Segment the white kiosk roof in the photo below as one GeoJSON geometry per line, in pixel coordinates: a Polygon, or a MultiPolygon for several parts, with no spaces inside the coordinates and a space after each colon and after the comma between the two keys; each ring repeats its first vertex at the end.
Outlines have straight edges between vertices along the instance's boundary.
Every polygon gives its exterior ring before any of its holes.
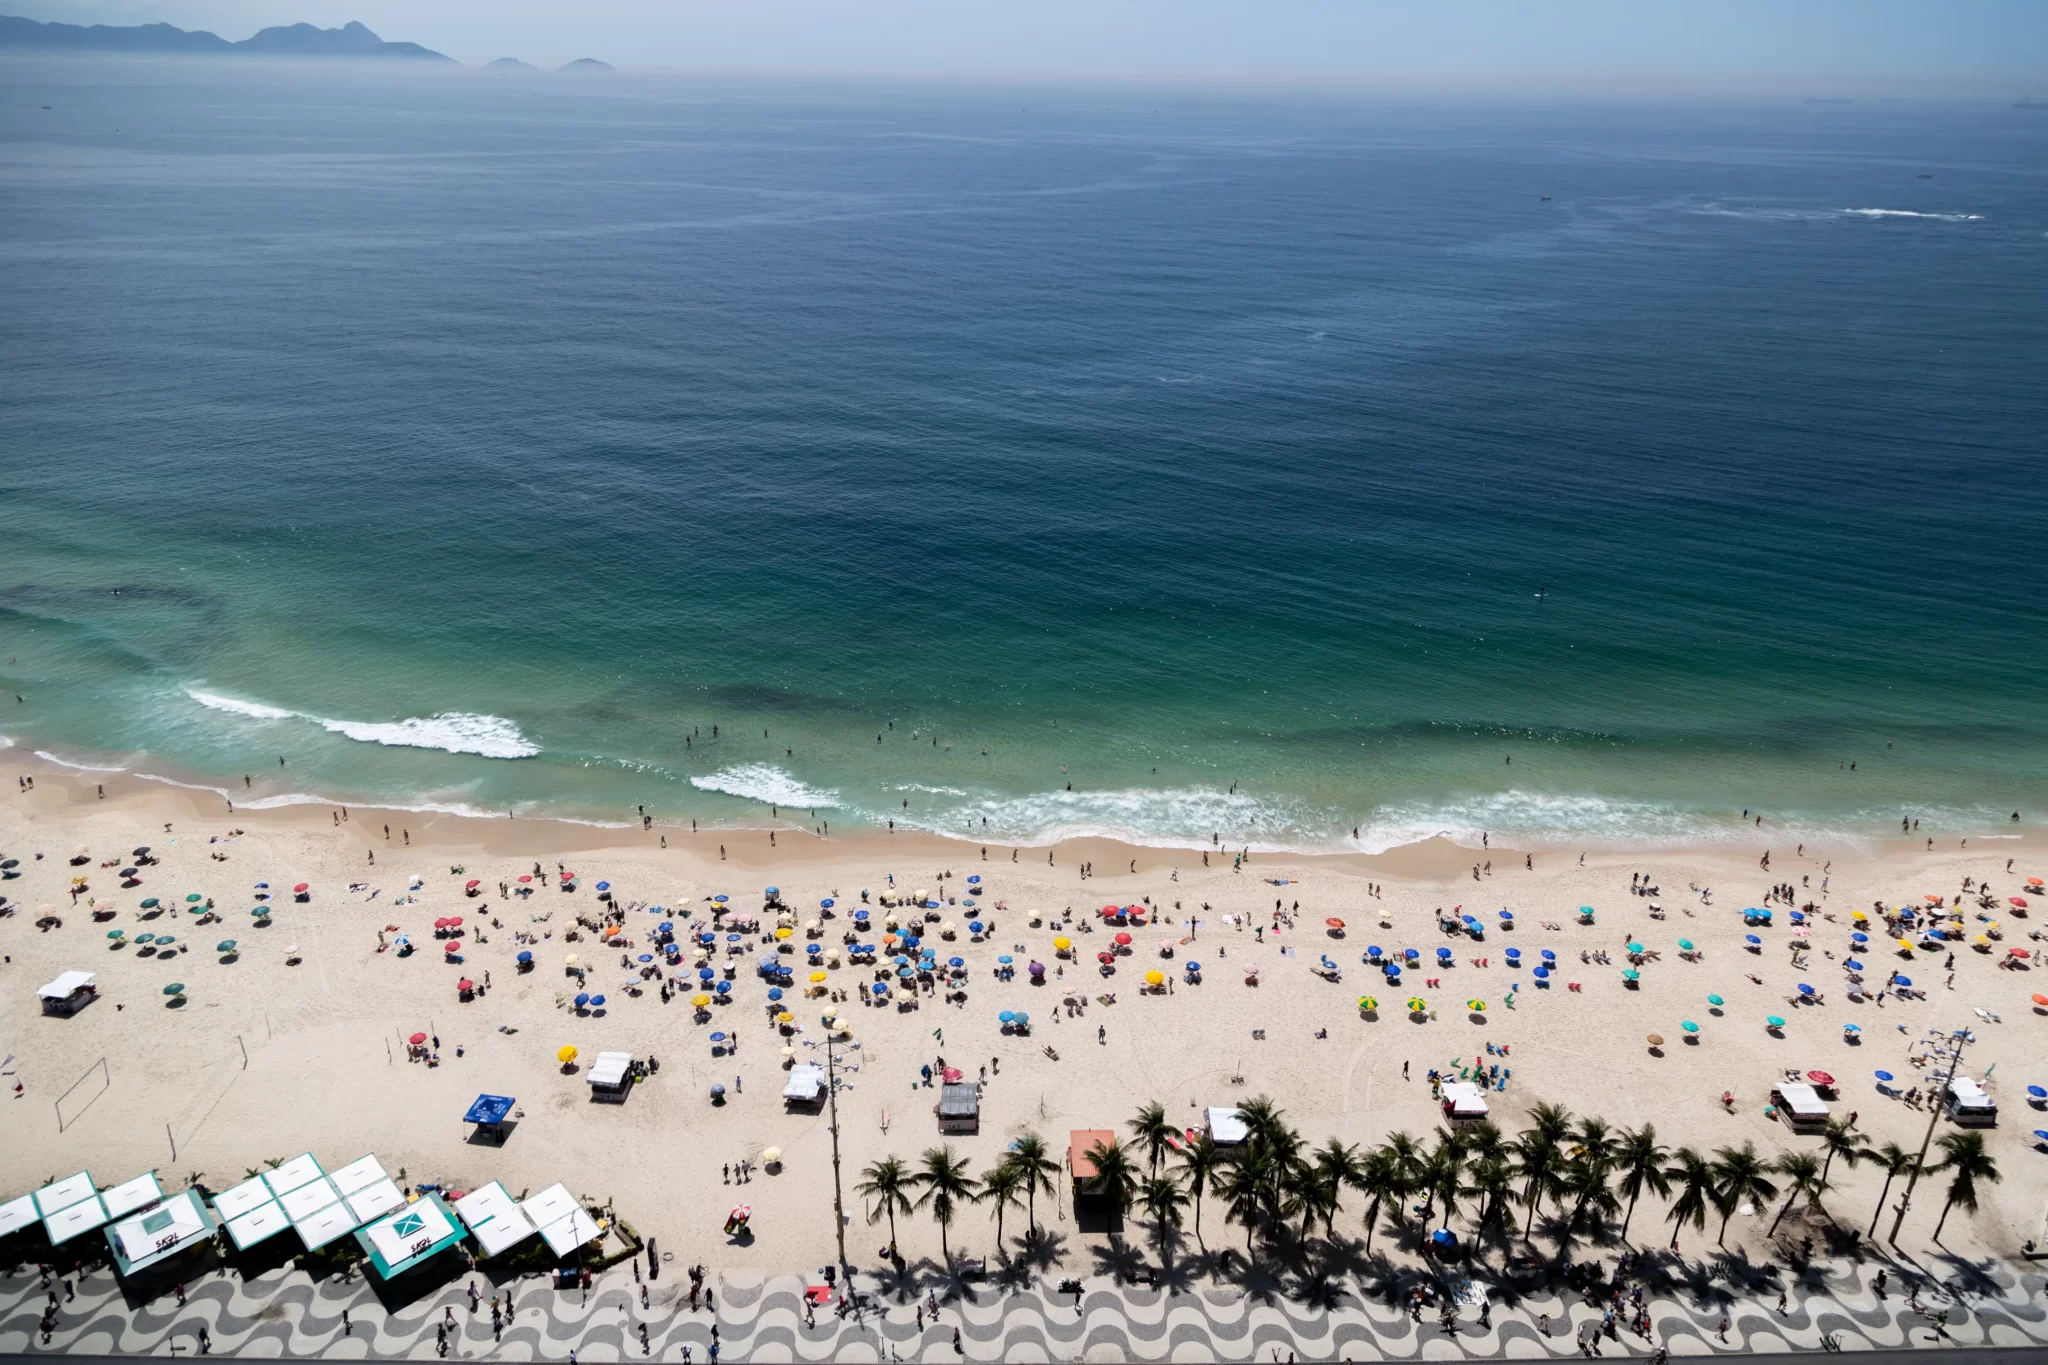
{"type": "Polygon", "coordinates": [[[526,1215],[516,1207],[509,1207],[505,1212],[489,1219],[471,1225],[471,1231],[483,1249],[486,1257],[496,1255],[534,1235],[536,1230],[526,1215]]]}
{"type": "Polygon", "coordinates": [[[38,1211],[45,1218],[72,1204],[78,1203],[96,1192],[96,1188],[88,1172],[83,1171],[54,1182],[35,1192],[34,1197],[38,1211]]]}
{"type": "Polygon", "coordinates": [[[1785,1083],[1775,1088],[1787,1111],[1800,1118],[1826,1118],[1829,1113],[1827,1106],[1820,1099],[1814,1087],[1803,1083],[1785,1083]]]}
{"type": "Polygon", "coordinates": [[[116,1224],[111,1230],[111,1236],[118,1241],[120,1250],[129,1262],[137,1262],[169,1250],[195,1237],[205,1237],[211,1230],[195,1198],[179,1197],[165,1202],[155,1209],[131,1217],[116,1224]]]}
{"type": "Polygon", "coordinates": [[[53,1245],[60,1244],[105,1224],[108,1218],[100,1200],[96,1195],[67,1206],[44,1220],[45,1229],[53,1245]]]}
{"type": "Polygon", "coordinates": [[[600,1230],[584,1209],[578,1207],[567,1217],[542,1228],[540,1234],[557,1256],[567,1255],[578,1247],[600,1236],[600,1230]]]}
{"type": "Polygon", "coordinates": [[[567,1217],[580,1206],[561,1183],[557,1183],[526,1200],[519,1207],[537,1228],[544,1228],[567,1217]]]}
{"type": "Polygon", "coordinates": [[[784,1098],[807,1101],[814,1100],[822,1093],[826,1080],[824,1068],[815,1063],[796,1064],[790,1068],[783,1093],[784,1098]]]}
{"type": "Polygon", "coordinates": [[[321,1176],[324,1172],[317,1160],[309,1153],[304,1153],[265,1173],[262,1177],[274,1195],[281,1196],[321,1176]]]}
{"type": "Polygon", "coordinates": [[[339,1201],[339,1194],[325,1177],[318,1177],[313,1182],[297,1187],[277,1201],[296,1225],[318,1212],[339,1201]]]}
{"type": "Polygon", "coordinates": [[[510,1212],[517,1212],[517,1206],[499,1182],[495,1180],[455,1201],[454,1207],[464,1222],[472,1228],[510,1212]]]}
{"type": "Polygon", "coordinates": [[[60,1000],[68,998],[81,988],[93,985],[97,975],[92,972],[74,970],[61,973],[55,980],[38,988],[39,998],[60,1000]]]}
{"type": "Polygon", "coordinates": [[[388,1174],[374,1154],[369,1154],[328,1175],[335,1187],[343,1197],[351,1196],[381,1180],[388,1179],[388,1174]]]}
{"type": "Polygon", "coordinates": [[[0,1205],[0,1237],[20,1230],[39,1220],[33,1196],[26,1195],[0,1205]]]}
{"type": "Polygon", "coordinates": [[[294,1226],[308,1251],[313,1251],[355,1230],[358,1225],[347,1204],[337,1201],[303,1219],[294,1219],[294,1226]]]}
{"type": "Polygon", "coordinates": [[[251,1211],[226,1223],[228,1233],[238,1249],[244,1250],[292,1226],[289,1218],[274,1201],[266,1201],[251,1211]]]}
{"type": "Polygon", "coordinates": [[[217,1212],[223,1219],[231,1222],[274,1200],[268,1187],[261,1177],[257,1177],[216,1195],[213,1202],[217,1212]]]}
{"type": "Polygon", "coordinates": [[[366,1223],[403,1207],[407,1201],[395,1183],[388,1176],[351,1196],[345,1201],[359,1224],[366,1223]]]}
{"type": "Polygon", "coordinates": [[[1467,1082],[1448,1082],[1442,1086],[1442,1094],[1445,1102],[1450,1105],[1452,1114],[1463,1116],[1482,1116],[1488,1113],[1487,1103],[1479,1088],[1467,1082]]]}
{"type": "Polygon", "coordinates": [[[615,1087],[622,1082],[633,1061],[633,1053],[616,1051],[599,1053],[588,1074],[588,1083],[594,1086],[615,1087]]]}
{"type": "Polygon", "coordinates": [[[1241,1110],[1235,1107],[1207,1107],[1205,1115],[1205,1121],[1212,1140],[1218,1144],[1231,1144],[1244,1142],[1249,1137],[1249,1129],[1243,1119],[1241,1110]]]}
{"type": "MultiPolygon", "coordinates": [[[[164,1196],[154,1172],[146,1172],[131,1180],[101,1193],[101,1198],[110,1219],[120,1219],[150,1204],[162,1201],[164,1196]]],[[[131,1251],[130,1260],[138,1259],[131,1251]]]]}

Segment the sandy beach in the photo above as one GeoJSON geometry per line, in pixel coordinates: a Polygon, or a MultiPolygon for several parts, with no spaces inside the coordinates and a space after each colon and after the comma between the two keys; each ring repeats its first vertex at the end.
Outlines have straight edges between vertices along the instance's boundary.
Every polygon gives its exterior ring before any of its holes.
{"type": "MultiPolygon", "coordinates": [[[[958,897],[976,875],[994,932],[970,942],[967,907],[943,908],[961,929],[938,953],[965,959],[964,1006],[926,995],[917,1009],[841,1007],[856,1045],[840,1106],[852,1262],[873,1265],[887,1232],[867,1223],[851,1190],[860,1168],[889,1154],[911,1161],[941,1140],[919,1070],[939,1057],[984,1083],[979,1135],[948,1138],[979,1175],[1027,1130],[1063,1152],[1070,1130],[1118,1128],[1154,1099],[1180,1127],[1199,1126],[1203,1108],[1268,1095],[1309,1142],[1377,1143],[1398,1129],[1426,1138],[1444,1126],[1424,1073],[1479,1062],[1509,1074],[1491,1109],[1510,1134],[1540,1101],[1705,1150],[1753,1140],[1767,1156],[1818,1143],[1764,1114],[1784,1070],[1831,1072],[1868,1140],[1918,1148],[1928,1113],[1877,1093],[1874,1071],[1926,1086],[1908,1051],[1932,1029],[1973,1029],[1962,1070],[1985,1082],[2003,1110],[1988,1145],[2004,1176],[1977,1214],[1950,1217],[1945,1245],[2005,1257],[2041,1235],[2048,1179],[2026,1090],[2041,1073],[2039,972],[1999,966],[2037,923],[2004,904],[2048,868],[2037,840],[2022,836],[1796,850],[1758,828],[1754,848],[1586,855],[1423,843],[1376,857],[1252,858],[1087,843],[1024,851],[886,833],[824,838],[750,831],[627,830],[310,806],[230,814],[212,794],[66,770],[11,750],[0,764],[0,859],[14,859],[0,931],[0,1055],[9,1056],[0,1199],[85,1167],[105,1184],[155,1166],[171,1188],[196,1171],[217,1191],[269,1160],[310,1150],[331,1168],[371,1150],[408,1180],[537,1190],[556,1181],[617,1211],[681,1260],[723,1269],[814,1270],[834,1259],[830,1143],[825,1116],[784,1111],[782,1051],[815,1057],[823,1001],[798,999],[793,1037],[774,1029],[749,940],[727,1004],[700,1023],[684,997],[665,1004],[614,949],[563,935],[601,912],[599,881],[626,910],[623,935],[636,959],[657,921],[708,921],[714,895],[753,918],[772,884],[803,921],[835,899],[819,942],[836,948],[862,898],[922,888],[958,897]],[[1896,968],[1926,995],[1851,1003],[1844,989],[1852,911],[1961,894],[1974,938],[1980,883],[1998,897],[2002,939],[1948,955],[1873,944],[1862,955],[1872,990],[1896,968]],[[555,1061],[562,1046],[656,1057],[660,1069],[621,1105],[592,1104],[584,1073],[555,1061]],[[1790,907],[1776,900],[1770,929],[1746,929],[1741,912],[1783,882],[1814,906],[1806,967],[1793,967],[1790,907]],[[480,1091],[517,1096],[518,1124],[503,1147],[473,1145],[460,1115],[480,1091]],[[96,972],[100,999],[72,1018],[43,1017],[35,988],[70,968],[96,972]],[[1106,978],[1094,956],[1112,942],[1099,908],[1146,905],[1153,918],[1106,978]],[[1421,952],[1398,992],[1360,961],[1369,945],[1421,952]],[[305,904],[279,894],[270,926],[251,928],[257,883],[310,886],[305,904]],[[721,1171],[772,1146],[784,1165],[727,1189],[721,1171]],[[1506,964],[1507,948],[1557,954],[1552,986],[1506,964]],[[175,956],[109,945],[114,930],[175,935],[175,956]],[[463,916],[463,963],[446,963],[432,921],[463,916]],[[1488,934],[1445,939],[1437,911],[1476,915],[1488,934]],[[571,952],[607,1006],[577,1013],[571,952]],[[438,1066],[406,1061],[406,1037],[438,1039],[438,1066]],[[751,1240],[723,1235],[728,1208],[753,1206],[751,1240]],[[157,859],[125,890],[116,873],[145,844],[157,859]],[[390,924],[420,945],[410,957],[377,950],[390,924]],[[524,898],[499,893],[538,865],[548,878],[524,898]],[[1649,950],[1633,988],[1622,979],[1630,941],[1649,950]],[[1030,1036],[1004,1033],[1002,1010],[1030,1012],[1030,1036]],[[488,993],[461,1004],[455,982],[489,976],[488,993]],[[737,1055],[713,1055],[712,1030],[737,1036],[737,1055]],[[1015,980],[994,979],[997,954],[1016,957],[1015,980]],[[1039,987],[1021,969],[1032,958],[1053,969],[1039,987]],[[1343,972],[1335,983],[1315,972],[1325,953],[1343,972]],[[1825,1003],[1790,1005],[1806,981],[1825,1003]],[[1171,991],[1140,991],[1156,967],[1171,991]],[[191,923],[208,899],[222,921],[191,923]]],[[[1845,1227],[1870,1225],[1883,1175],[1837,1164],[1825,1203],[1845,1227]]],[[[1064,1197],[1039,1204],[1063,1264],[1082,1267],[1101,1238],[1076,1231],[1064,1197]]],[[[955,1255],[996,1255],[990,1212],[968,1208],[950,1233],[955,1255]]],[[[1924,1180],[1900,1242],[1923,1247],[1941,1207],[1941,1177],[1924,1180]]],[[[898,1224],[905,1256],[939,1259],[938,1227],[919,1214],[898,1224]]],[[[1663,1205],[1649,1198],[1635,1216],[1636,1242],[1668,1240],[1663,1205]]],[[[1732,1221],[1728,1243],[1760,1244],[1774,1207],[1732,1221]]],[[[1211,1198],[1202,1225],[1210,1245],[1243,1239],[1211,1198]]],[[[842,965],[828,987],[858,992],[874,969],[842,965]]],[[[1363,1204],[1354,1196],[1337,1221],[1358,1235],[1363,1204]]]]}

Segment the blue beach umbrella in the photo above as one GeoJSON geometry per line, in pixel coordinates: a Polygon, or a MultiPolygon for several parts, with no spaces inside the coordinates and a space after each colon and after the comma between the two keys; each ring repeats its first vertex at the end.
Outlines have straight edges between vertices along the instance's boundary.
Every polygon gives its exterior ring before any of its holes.
{"type": "Polygon", "coordinates": [[[1009,965],[1013,963],[1013,958],[1009,955],[999,955],[997,960],[1000,965],[1009,965]]]}
{"type": "Polygon", "coordinates": [[[731,994],[732,983],[727,981],[720,981],[716,984],[715,991],[720,996],[725,996],[731,994]]]}
{"type": "Polygon", "coordinates": [[[1816,994],[1816,990],[1811,984],[1805,983],[1798,983],[1797,989],[1799,994],[1803,996],[1810,996],[1816,994]]]}
{"type": "Polygon", "coordinates": [[[767,999],[772,1002],[781,1000],[784,994],[782,988],[778,987],[771,987],[767,992],[767,999]]]}
{"type": "Polygon", "coordinates": [[[1556,955],[1554,951],[1546,948],[1540,951],[1540,955],[1545,962],[1550,962],[1555,960],[1556,955]]]}
{"type": "Polygon", "coordinates": [[[591,997],[590,1004],[592,1008],[600,1008],[604,1006],[606,1002],[606,996],[599,994],[591,997]]]}
{"type": "Polygon", "coordinates": [[[708,932],[703,932],[698,937],[700,944],[707,946],[715,945],[716,939],[715,934],[708,932]]]}
{"type": "Polygon", "coordinates": [[[1420,957],[1419,951],[1413,948],[1404,949],[1402,956],[1411,963],[1418,961],[1420,957]]]}
{"type": "Polygon", "coordinates": [[[1911,978],[1902,975],[1898,975],[1893,978],[1893,982],[1894,986],[1909,987],[1913,984],[1911,978]]]}
{"type": "Polygon", "coordinates": [[[1758,936],[1752,934],[1744,936],[1746,943],[1752,945],[1760,945],[1762,941],[1758,936]]]}
{"type": "Polygon", "coordinates": [[[673,921],[662,921],[657,927],[657,932],[665,934],[673,933],[674,928],[673,921]]]}
{"type": "Polygon", "coordinates": [[[853,914],[854,920],[858,923],[864,923],[870,919],[870,912],[865,909],[856,909],[853,914]]]}
{"type": "Polygon", "coordinates": [[[637,959],[640,963],[646,964],[654,962],[654,956],[651,954],[640,954],[637,959]]]}
{"type": "Polygon", "coordinates": [[[588,993],[578,993],[574,998],[573,1002],[577,1008],[581,1008],[585,1007],[589,1004],[591,997],[588,993]]]}
{"type": "Polygon", "coordinates": [[[876,995],[881,995],[886,993],[887,987],[885,983],[877,982],[871,986],[871,992],[876,995]]]}
{"type": "Polygon", "coordinates": [[[980,934],[983,930],[983,922],[978,920],[970,921],[969,928],[971,934],[980,934]]]}
{"type": "Polygon", "coordinates": [[[1538,965],[1533,971],[1533,975],[1540,980],[1549,978],[1550,973],[1550,968],[1538,965]]]}
{"type": "Polygon", "coordinates": [[[835,899],[830,897],[822,899],[820,903],[822,908],[830,909],[836,904],[835,899]]]}
{"type": "Polygon", "coordinates": [[[1894,1079],[1893,1074],[1884,1070],[1878,1070],[1874,1072],[1876,1079],[1882,1082],[1889,1082],[1894,1079]]]}
{"type": "Polygon", "coordinates": [[[2031,1097],[2038,1098],[2048,1098],[2048,1090],[2038,1085],[2028,1085],[2027,1092],[2031,1097]]]}
{"type": "Polygon", "coordinates": [[[955,968],[965,966],[964,959],[955,956],[948,959],[948,966],[955,968]]]}
{"type": "Polygon", "coordinates": [[[1006,1024],[1011,1023],[1015,1017],[1013,1011],[1004,1010],[999,1013],[999,1022],[1006,1024]]]}
{"type": "Polygon", "coordinates": [[[708,1035],[710,1041],[716,1043],[725,1041],[727,1036],[723,1031],[714,1031],[708,1035]]]}
{"type": "Polygon", "coordinates": [[[717,894],[712,897],[713,903],[723,904],[728,902],[728,896],[724,894],[717,894]]]}
{"type": "Polygon", "coordinates": [[[1370,960],[1376,960],[1383,956],[1383,951],[1381,947],[1377,945],[1371,945],[1366,950],[1366,957],[1370,960]]]}
{"type": "Polygon", "coordinates": [[[1198,973],[1202,970],[1200,962],[1189,961],[1184,964],[1185,970],[1190,973],[1198,973]]]}
{"type": "Polygon", "coordinates": [[[702,981],[711,981],[716,975],[715,970],[707,966],[698,969],[698,978],[702,981]]]}
{"type": "Polygon", "coordinates": [[[979,885],[982,878],[978,875],[970,875],[966,880],[969,885],[979,885]]]}
{"type": "Polygon", "coordinates": [[[1859,972],[1864,970],[1864,964],[1854,959],[1850,959],[1845,961],[1843,965],[1846,970],[1859,972]]]}
{"type": "Polygon", "coordinates": [[[610,883],[607,881],[600,881],[596,883],[596,889],[600,891],[605,891],[610,889],[610,883]]]}

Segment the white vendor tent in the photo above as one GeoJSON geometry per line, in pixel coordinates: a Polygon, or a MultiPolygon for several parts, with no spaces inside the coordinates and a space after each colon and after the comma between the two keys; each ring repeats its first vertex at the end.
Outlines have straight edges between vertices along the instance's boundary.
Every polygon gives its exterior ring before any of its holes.
{"type": "Polygon", "coordinates": [[[1218,1146],[1240,1144],[1249,1137],[1249,1129],[1243,1118],[1241,1110],[1235,1107],[1212,1107],[1207,1108],[1205,1114],[1205,1125],[1213,1142],[1218,1146]]]}
{"type": "Polygon", "coordinates": [[[148,1206],[162,1201],[164,1196],[155,1174],[151,1172],[146,1172],[129,1181],[101,1193],[102,1202],[110,1219],[119,1220],[148,1206]]]}
{"type": "Polygon", "coordinates": [[[823,1092],[826,1081],[825,1069],[817,1064],[806,1063],[792,1066],[788,1073],[783,1092],[784,1099],[805,1102],[815,1102],[823,1092]]]}

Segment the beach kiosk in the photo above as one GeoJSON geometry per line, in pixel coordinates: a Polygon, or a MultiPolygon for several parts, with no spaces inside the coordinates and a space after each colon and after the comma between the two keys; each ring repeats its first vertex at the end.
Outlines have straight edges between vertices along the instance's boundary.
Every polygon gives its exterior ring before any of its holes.
{"type": "Polygon", "coordinates": [[[516,1105],[515,1097],[487,1094],[480,1094],[465,1113],[462,1121],[476,1126],[474,1137],[479,1140],[488,1140],[500,1146],[507,1138],[506,1119],[516,1105]]]}
{"type": "Polygon", "coordinates": [[[1480,1088],[1469,1082],[1446,1082],[1441,1088],[1441,1107],[1446,1120],[1453,1125],[1484,1122],[1488,1116],[1487,1102],[1480,1088]]]}
{"type": "Polygon", "coordinates": [[[1945,1098],[1945,1109],[1950,1119],[1960,1126],[1990,1127],[1997,1123],[1997,1105],[1978,1081],[1961,1076],[1950,1079],[1945,1098]]]}
{"type": "Polygon", "coordinates": [[[1205,1129],[1216,1146],[1221,1147],[1241,1144],[1249,1138],[1249,1129],[1239,1108],[1211,1106],[1205,1110],[1205,1129]]]}
{"type": "Polygon", "coordinates": [[[974,1083],[956,1082],[942,1085],[939,1102],[935,1107],[939,1133],[973,1135],[979,1132],[979,1089],[974,1083]]]}
{"type": "Polygon", "coordinates": [[[483,1260],[498,1255],[537,1233],[535,1226],[499,1182],[493,1181],[455,1201],[455,1210],[480,1246],[483,1260]]]}
{"type": "Polygon", "coordinates": [[[788,1107],[815,1106],[824,1098],[827,1082],[825,1068],[814,1063],[804,1063],[791,1066],[786,1078],[783,1095],[788,1107]]]}
{"type": "Polygon", "coordinates": [[[1077,1192],[1083,1194],[1090,1193],[1092,1183],[1098,1172],[1090,1153],[1097,1144],[1107,1146],[1117,1140],[1117,1132],[1112,1130],[1071,1130],[1068,1151],[1068,1165],[1072,1182],[1077,1192]]]}
{"type": "Polygon", "coordinates": [[[355,1236],[377,1277],[388,1282],[430,1262],[435,1256],[460,1242],[464,1227],[436,1194],[427,1194],[355,1231],[355,1236]]]}
{"type": "Polygon", "coordinates": [[[519,1207],[558,1258],[566,1258],[578,1252],[582,1246],[599,1238],[603,1231],[562,1184],[558,1183],[525,1200],[519,1207]]]}
{"type": "Polygon", "coordinates": [[[52,981],[40,987],[38,993],[43,1015],[69,1017],[96,998],[96,973],[72,970],[64,972],[52,981]]]}
{"type": "MultiPolygon", "coordinates": [[[[105,1232],[118,1275],[126,1279],[205,1252],[210,1247],[215,1221],[196,1191],[187,1190],[118,1219],[105,1232]]],[[[147,1176],[150,1186],[155,1187],[154,1176],[147,1176]]]]}
{"type": "Polygon", "coordinates": [[[630,1052],[610,1051],[599,1053],[590,1067],[588,1078],[593,1102],[624,1103],[633,1083],[633,1056],[630,1052]]]}
{"type": "Polygon", "coordinates": [[[1824,1128],[1828,1120],[1830,1111],[1811,1084],[1787,1082],[1776,1086],[1772,1091],[1772,1098],[1780,1116],[1793,1131],[1805,1133],[1817,1132],[1824,1128]]]}
{"type": "Polygon", "coordinates": [[[83,1171],[51,1183],[35,1192],[34,1203],[52,1246],[59,1245],[104,1225],[108,1215],[89,1173],[83,1171]]]}

